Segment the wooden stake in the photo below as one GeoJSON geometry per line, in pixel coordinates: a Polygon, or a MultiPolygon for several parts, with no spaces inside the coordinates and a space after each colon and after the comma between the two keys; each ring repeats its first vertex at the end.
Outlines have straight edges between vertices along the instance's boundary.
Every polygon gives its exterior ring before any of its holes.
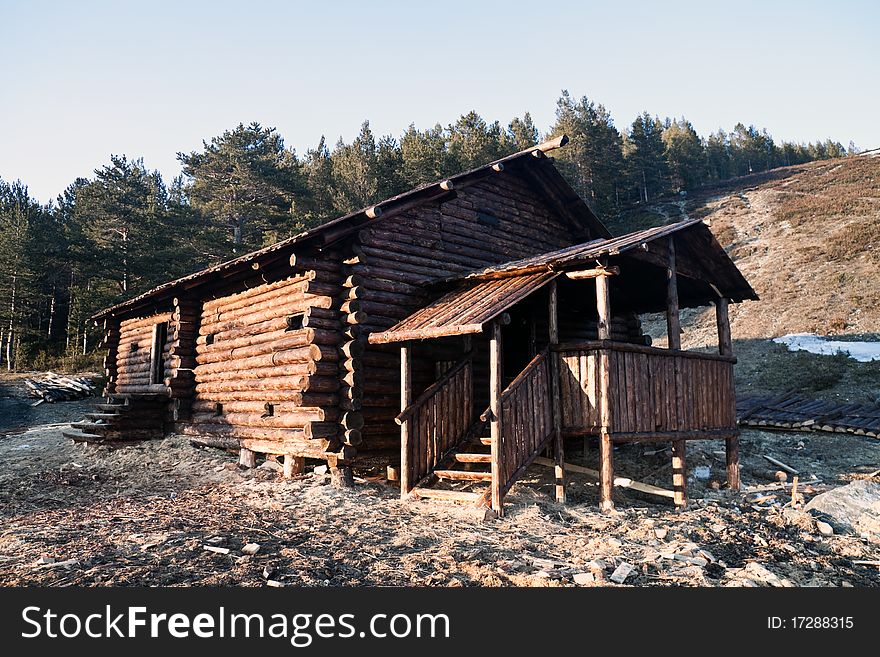
{"type": "MultiPolygon", "coordinates": [[[[599,447],[600,495],[600,510],[605,511],[613,510],[614,506],[612,497],[613,479],[613,458],[612,453],[613,447],[610,434],[612,429],[610,382],[610,351],[602,348],[599,352],[599,365],[598,388],[600,423],[599,447]]],[[[611,307],[607,276],[603,275],[596,278],[596,285],[598,320],[598,333],[600,341],[610,339],[610,325],[611,307]]]]}
{"type": "Polygon", "coordinates": [[[676,259],[674,239],[669,236],[668,241],[667,295],[667,325],[668,349],[681,349],[681,332],[679,316],[679,303],[677,286],[676,259]]]}
{"type": "Polygon", "coordinates": [[[686,506],[686,440],[676,440],[672,442],[673,452],[672,459],[674,503],[676,507],[682,508],[686,506]]]}
{"type": "Polygon", "coordinates": [[[725,439],[726,448],[727,483],[730,490],[739,490],[741,485],[740,478],[740,471],[738,445],[738,435],[733,435],[725,439]]]}
{"type": "Polygon", "coordinates": [[[501,402],[502,380],[501,339],[501,322],[497,320],[492,323],[489,354],[490,361],[489,368],[489,394],[491,417],[490,427],[491,445],[491,502],[492,508],[499,516],[503,514],[503,504],[501,492],[501,486],[505,483],[501,481],[501,443],[502,431],[501,402]]]}
{"type": "MultiPolygon", "coordinates": [[[[401,412],[407,409],[412,402],[412,349],[409,343],[404,343],[400,350],[401,383],[400,400],[401,412]]],[[[401,470],[400,474],[401,488],[401,497],[405,498],[410,491],[413,484],[411,480],[410,449],[409,440],[410,430],[409,432],[410,421],[406,420],[401,423],[401,470]]]]}

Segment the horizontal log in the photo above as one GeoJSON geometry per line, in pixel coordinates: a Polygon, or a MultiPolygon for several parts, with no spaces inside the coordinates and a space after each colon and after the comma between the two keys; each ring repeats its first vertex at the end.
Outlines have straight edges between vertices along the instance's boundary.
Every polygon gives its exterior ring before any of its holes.
{"type": "Polygon", "coordinates": [[[315,271],[312,271],[289,277],[241,291],[205,300],[202,306],[204,313],[211,313],[222,307],[229,309],[246,306],[257,302],[267,294],[280,290],[288,292],[290,288],[300,283],[311,281],[316,279],[315,271]]]}
{"type": "Polygon", "coordinates": [[[331,377],[339,373],[334,363],[317,363],[313,361],[283,365],[260,367],[250,367],[243,361],[231,361],[227,363],[202,366],[198,366],[195,370],[197,381],[201,383],[228,381],[245,379],[262,379],[269,378],[303,376],[308,377],[314,375],[331,377]],[[228,365],[225,369],[206,371],[206,368],[216,365],[228,365]]]}
{"type": "Polygon", "coordinates": [[[318,362],[326,362],[321,360],[322,352],[318,345],[308,345],[308,346],[285,349],[263,349],[263,353],[251,356],[241,352],[253,350],[253,347],[244,348],[239,351],[205,354],[199,357],[199,362],[195,370],[201,374],[209,375],[218,372],[256,368],[276,367],[286,365],[310,365],[309,373],[316,371],[316,367],[311,366],[318,362]]]}
{"type": "Polygon", "coordinates": [[[199,328],[199,335],[205,335],[213,333],[222,333],[264,322],[280,319],[303,312],[308,308],[314,306],[329,308],[333,306],[333,299],[329,297],[319,297],[303,296],[275,306],[258,306],[250,308],[248,313],[230,313],[222,315],[218,318],[213,316],[205,316],[199,328]]]}
{"type": "Polygon", "coordinates": [[[283,389],[242,390],[223,392],[198,392],[194,402],[258,402],[262,404],[269,402],[276,403],[287,402],[298,407],[311,407],[332,408],[340,405],[340,398],[338,394],[330,393],[318,393],[294,391],[283,389]]]}
{"type": "Polygon", "coordinates": [[[330,259],[324,259],[295,254],[290,255],[290,266],[298,270],[320,270],[334,272],[339,272],[342,266],[338,260],[330,259]]]}
{"type": "Polygon", "coordinates": [[[171,311],[145,317],[125,320],[121,321],[119,332],[123,334],[130,331],[146,328],[150,329],[157,324],[171,321],[171,311]]]}
{"type": "Polygon", "coordinates": [[[340,381],[335,377],[283,376],[259,379],[249,378],[249,379],[196,383],[196,394],[216,392],[266,390],[285,390],[303,392],[334,392],[340,389],[340,381]]]}
{"type": "Polygon", "coordinates": [[[257,413],[226,413],[224,408],[224,412],[220,415],[211,412],[193,411],[191,421],[195,424],[203,423],[226,424],[233,426],[270,428],[303,428],[318,420],[313,413],[303,412],[286,413],[270,417],[257,413]]]}

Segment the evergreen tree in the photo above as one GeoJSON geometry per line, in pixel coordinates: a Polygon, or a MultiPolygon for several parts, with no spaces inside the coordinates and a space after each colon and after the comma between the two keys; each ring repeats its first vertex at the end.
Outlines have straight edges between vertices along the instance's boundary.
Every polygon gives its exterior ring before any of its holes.
{"type": "Polygon", "coordinates": [[[535,125],[530,114],[527,111],[522,118],[514,118],[510,123],[502,139],[503,150],[505,155],[521,151],[539,144],[540,135],[538,129],[535,125]]]}
{"type": "Polygon", "coordinates": [[[628,176],[631,185],[639,191],[640,200],[647,203],[668,191],[667,178],[667,165],[665,153],[665,145],[662,138],[663,126],[659,119],[644,112],[633,121],[628,137],[630,147],[626,160],[628,176]]]}
{"type": "Polygon", "coordinates": [[[567,134],[570,139],[569,145],[558,153],[557,162],[562,172],[576,191],[584,198],[590,201],[600,213],[610,213],[620,205],[619,196],[623,165],[622,139],[614,124],[609,112],[601,105],[597,105],[586,97],[575,102],[566,90],[557,101],[556,120],[550,131],[550,135],[567,134]]]}
{"type": "Polygon", "coordinates": [[[360,209],[378,200],[380,187],[378,160],[378,150],[368,121],[365,121],[357,138],[349,146],[340,138],[331,156],[334,196],[334,204],[341,212],[346,213],[360,209]]]}
{"type": "Polygon", "coordinates": [[[662,137],[665,147],[665,154],[673,190],[690,190],[696,188],[704,182],[706,167],[706,154],[701,140],[690,122],[683,118],[670,121],[663,130],[662,137]]]}
{"type": "Polygon", "coordinates": [[[437,181],[454,172],[447,151],[447,140],[442,127],[438,124],[432,128],[421,132],[411,123],[400,140],[400,148],[403,168],[402,173],[407,185],[413,187],[437,181]]]}
{"type": "Polygon", "coordinates": [[[245,126],[241,124],[204,144],[202,152],[178,153],[178,159],[183,166],[183,172],[190,182],[188,193],[194,207],[212,220],[231,229],[231,239],[236,253],[262,246],[290,230],[291,209],[295,198],[306,194],[306,189],[295,153],[285,148],[283,140],[274,128],[264,128],[258,122],[245,126]]]}
{"type": "Polygon", "coordinates": [[[449,126],[447,148],[450,159],[456,172],[473,169],[499,158],[504,154],[501,141],[501,128],[497,120],[489,125],[476,111],[470,111],[459,118],[456,123],[449,126]]]}

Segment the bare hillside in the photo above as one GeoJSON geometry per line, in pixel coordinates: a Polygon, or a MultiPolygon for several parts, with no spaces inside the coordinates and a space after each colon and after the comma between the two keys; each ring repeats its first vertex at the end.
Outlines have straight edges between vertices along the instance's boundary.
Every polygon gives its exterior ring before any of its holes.
{"type": "MultiPolygon", "coordinates": [[[[878,363],[856,363],[850,359],[789,352],[768,340],[788,333],[807,332],[833,336],[861,336],[876,340],[880,331],[880,157],[862,156],[817,162],[737,179],[682,199],[676,199],[628,212],[610,225],[613,232],[618,233],[700,216],[710,222],[712,231],[734,259],[762,299],[731,306],[732,330],[740,363],[736,370],[739,391],[768,391],[792,388],[849,399],[873,399],[880,391],[878,363]]],[[[716,344],[714,317],[711,310],[683,312],[684,346],[691,348],[716,344]]],[[[663,323],[647,324],[660,345],[665,342],[663,323]]]]}

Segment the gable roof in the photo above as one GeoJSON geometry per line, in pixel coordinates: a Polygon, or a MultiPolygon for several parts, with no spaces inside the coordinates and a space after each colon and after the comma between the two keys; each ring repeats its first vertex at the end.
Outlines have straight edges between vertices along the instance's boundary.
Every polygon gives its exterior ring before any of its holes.
{"type": "MultiPolygon", "coordinates": [[[[687,291],[687,302],[692,305],[707,304],[721,296],[737,301],[757,300],[758,296],[703,222],[696,219],[634,232],[616,238],[596,240],[475,271],[453,280],[454,289],[436,301],[415,312],[387,330],[369,335],[370,343],[388,343],[482,332],[490,321],[564,272],[580,269],[599,260],[627,257],[653,267],[666,267],[661,255],[650,247],[674,235],[676,247],[676,269],[681,293],[687,291]]],[[[647,302],[634,296],[628,302],[665,307],[666,278],[664,274],[661,285],[647,291],[647,302]]],[[[642,288],[649,287],[639,270],[631,267],[629,262],[616,277],[642,288]]]]}
{"type": "Polygon", "coordinates": [[[175,293],[221,280],[232,272],[254,268],[284,260],[299,247],[328,248],[371,222],[391,217],[429,202],[451,198],[456,191],[476,183],[482,179],[509,170],[518,172],[546,199],[562,219],[573,225],[581,233],[611,237],[610,233],[584,200],[573,190],[545,153],[563,146],[568,142],[568,136],[562,136],[443,180],[417,187],[398,195],[327,222],[269,246],[162,284],[130,299],[100,311],[91,318],[95,320],[121,313],[127,313],[171,297],[175,293]]]}

